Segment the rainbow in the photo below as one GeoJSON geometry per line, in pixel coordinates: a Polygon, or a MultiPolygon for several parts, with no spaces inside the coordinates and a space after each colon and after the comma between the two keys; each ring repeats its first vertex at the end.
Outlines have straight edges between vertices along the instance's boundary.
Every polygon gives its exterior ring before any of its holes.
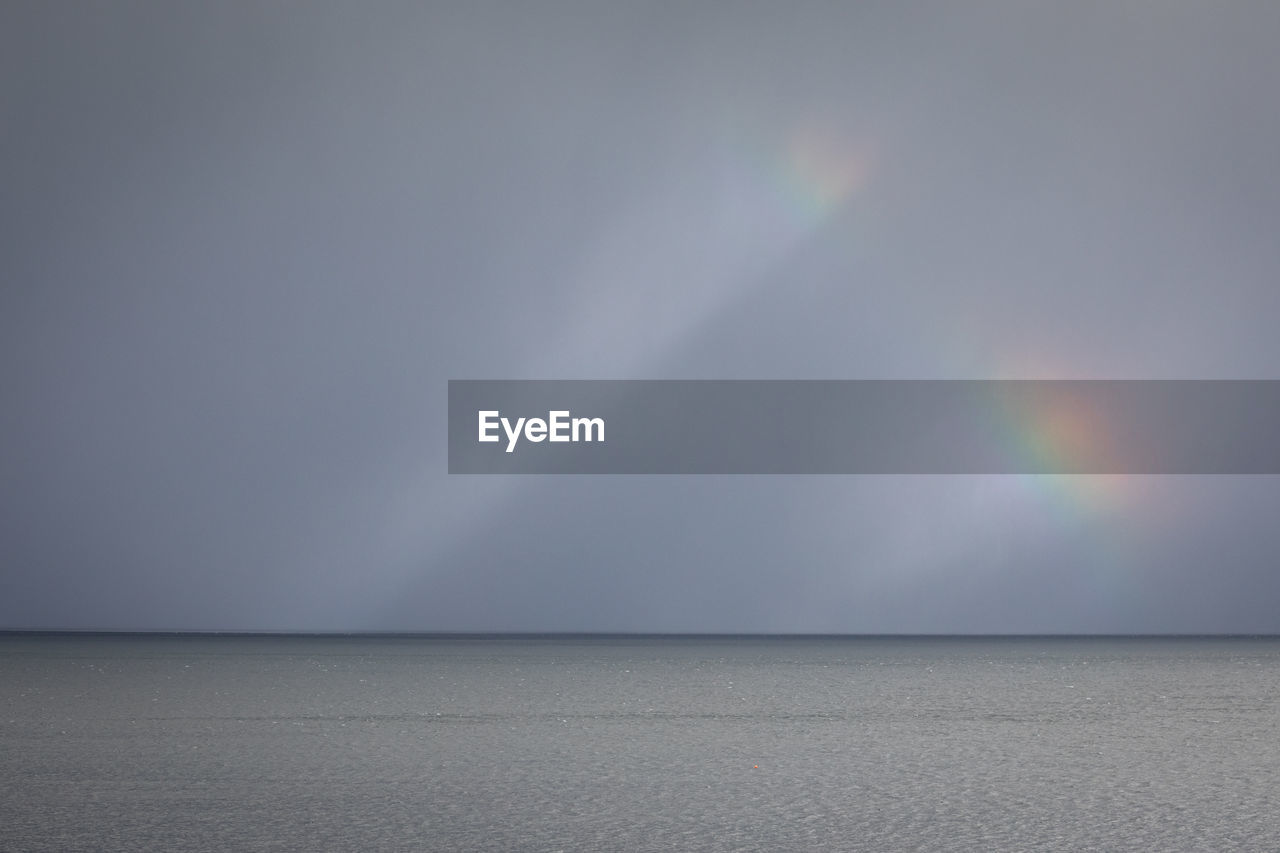
{"type": "MultiPolygon", "coordinates": [[[[811,122],[797,126],[774,150],[770,169],[774,194],[799,229],[808,233],[827,223],[847,207],[875,178],[879,147],[874,140],[842,134],[829,125],[811,122]]],[[[1117,460],[1118,449],[1109,445],[1104,424],[1066,390],[1060,395],[1052,394],[1030,405],[998,404],[991,413],[991,426],[1010,456],[1034,468],[1069,468],[1085,460],[1117,460]]],[[[1094,519],[1118,513],[1139,502],[1153,483],[1152,478],[1122,474],[1018,474],[1003,477],[1015,494],[1053,506],[1063,518],[1094,519]]],[[[995,379],[1067,377],[1071,372],[1058,370],[1031,355],[1001,363],[1018,365],[1013,371],[996,371],[995,379]]]]}
{"type": "Polygon", "coordinates": [[[789,137],[785,149],[784,167],[781,171],[783,193],[790,199],[793,207],[811,224],[817,224],[841,209],[867,182],[872,172],[873,160],[870,144],[855,142],[814,124],[800,129],[789,137]]]}

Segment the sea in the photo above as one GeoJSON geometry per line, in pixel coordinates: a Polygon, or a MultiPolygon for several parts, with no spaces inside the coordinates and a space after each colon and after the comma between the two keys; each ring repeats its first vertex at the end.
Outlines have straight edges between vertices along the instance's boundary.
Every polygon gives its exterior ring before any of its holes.
{"type": "Polygon", "coordinates": [[[545,636],[239,636],[0,634],[0,851],[511,851],[1280,850],[1280,638],[545,636]]]}

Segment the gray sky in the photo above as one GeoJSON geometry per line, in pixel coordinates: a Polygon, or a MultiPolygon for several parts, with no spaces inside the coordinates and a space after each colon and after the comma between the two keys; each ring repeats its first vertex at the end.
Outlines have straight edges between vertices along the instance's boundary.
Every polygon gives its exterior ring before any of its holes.
{"type": "Polygon", "coordinates": [[[970,632],[1280,631],[1280,482],[1270,477],[451,477],[445,473],[445,391],[448,378],[1279,378],[1280,234],[1280,6],[1272,3],[446,4],[8,3],[0,16],[0,628],[970,632]]]}

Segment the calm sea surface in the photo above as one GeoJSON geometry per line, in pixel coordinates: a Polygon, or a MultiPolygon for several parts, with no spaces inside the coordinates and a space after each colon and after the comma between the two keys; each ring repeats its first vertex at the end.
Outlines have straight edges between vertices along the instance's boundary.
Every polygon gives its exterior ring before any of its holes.
{"type": "Polygon", "coordinates": [[[1280,639],[539,638],[187,638],[0,636],[0,849],[17,851],[132,850],[496,850],[509,851],[826,850],[1280,850],[1280,639]]]}

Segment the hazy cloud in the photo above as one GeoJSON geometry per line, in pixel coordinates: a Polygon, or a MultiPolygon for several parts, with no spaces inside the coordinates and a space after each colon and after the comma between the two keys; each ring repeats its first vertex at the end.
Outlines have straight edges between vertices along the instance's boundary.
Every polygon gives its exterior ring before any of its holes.
{"type": "Polygon", "coordinates": [[[450,378],[785,378],[940,377],[1276,378],[1280,207],[1278,7],[1168,3],[1030,4],[628,4],[155,4],[93,6],[11,2],[0,14],[0,627],[950,631],[1278,631],[1274,478],[450,478],[445,472],[445,381],[450,378]]]}

